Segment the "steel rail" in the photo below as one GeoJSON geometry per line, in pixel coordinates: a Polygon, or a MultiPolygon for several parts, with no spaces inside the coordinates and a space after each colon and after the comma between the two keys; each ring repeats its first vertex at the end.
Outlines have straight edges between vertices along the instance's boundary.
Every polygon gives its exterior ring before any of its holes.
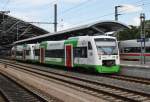
{"type": "MultiPolygon", "coordinates": [[[[131,90],[120,88],[114,86],[103,84],[99,82],[89,80],[82,78],[72,76],[64,75],[63,75],[59,73],[54,72],[50,72],[44,71],[45,72],[50,73],[52,74],[61,76],[61,78],[56,78],[55,76],[55,78],[51,76],[48,75],[48,76],[44,74],[39,73],[41,72],[36,72],[32,70],[33,73],[36,73],[44,76],[53,78],[59,80],[64,81],[64,82],[73,84],[81,87],[81,86],[85,88],[88,88],[93,91],[101,93],[102,92],[108,95],[122,99],[128,101],[139,101],[136,99],[130,98],[129,96],[121,95],[121,92],[120,95],[115,93],[109,92],[105,90],[99,89],[92,87],[89,88],[89,85],[88,87],[86,86],[81,85],[81,83],[79,86],[79,83],[71,82],[70,82],[67,80],[63,80],[62,77],[68,77],[66,78],[76,79],[80,81],[87,82],[85,83],[95,85],[99,86],[98,85],[102,87],[102,86],[106,88],[109,88],[107,87],[114,89],[112,90],[117,90],[115,91],[120,90],[118,91],[122,90],[122,92],[130,93],[131,94],[132,92],[132,96],[134,95],[138,95],[138,97],[142,96],[145,97],[149,97],[149,94],[146,94],[142,92],[136,92],[131,90]]],[[[13,64],[13,65],[9,63],[7,63],[8,65],[18,68],[23,68],[23,69],[31,72],[31,69],[29,69],[30,68],[35,69],[33,70],[37,70],[36,68],[31,67],[23,65],[19,65],[21,64],[17,65],[13,64]],[[28,69],[27,68],[28,67],[28,69]]],[[[40,70],[38,69],[38,71],[42,71],[44,70],[40,70]]]]}

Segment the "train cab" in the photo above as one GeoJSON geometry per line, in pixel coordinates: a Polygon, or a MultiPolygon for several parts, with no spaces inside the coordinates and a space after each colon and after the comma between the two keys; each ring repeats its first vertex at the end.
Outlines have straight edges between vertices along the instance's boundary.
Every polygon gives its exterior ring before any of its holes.
{"type": "Polygon", "coordinates": [[[25,55],[25,56],[24,60],[33,61],[34,59],[34,50],[35,44],[27,44],[25,45],[24,46],[24,51],[23,51],[25,55]]]}

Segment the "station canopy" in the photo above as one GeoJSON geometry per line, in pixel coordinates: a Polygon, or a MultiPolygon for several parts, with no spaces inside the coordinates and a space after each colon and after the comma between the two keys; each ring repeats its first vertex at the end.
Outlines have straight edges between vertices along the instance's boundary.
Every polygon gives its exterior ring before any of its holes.
{"type": "Polygon", "coordinates": [[[49,33],[49,32],[45,30],[34,25],[24,21],[8,15],[3,13],[2,11],[0,14],[0,46],[3,47],[10,47],[11,44],[16,41],[19,40],[25,39],[41,35],[49,33]]]}
{"type": "Polygon", "coordinates": [[[31,38],[18,41],[17,41],[13,44],[22,44],[27,43],[25,44],[33,43],[37,43],[43,41],[54,41],[67,39],[68,37],[83,36],[89,35],[90,36],[100,35],[104,35],[108,32],[116,32],[120,31],[124,29],[128,29],[130,27],[122,23],[114,21],[100,21],[98,22],[97,22],[85,25],[78,27],[73,28],[66,30],[60,31],[55,33],[51,33],[35,37],[31,38]]]}

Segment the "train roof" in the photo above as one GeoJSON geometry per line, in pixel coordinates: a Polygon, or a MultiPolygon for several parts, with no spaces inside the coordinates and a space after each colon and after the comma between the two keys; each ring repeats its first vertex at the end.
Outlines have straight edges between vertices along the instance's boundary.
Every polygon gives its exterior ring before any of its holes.
{"type": "Polygon", "coordinates": [[[25,39],[37,36],[49,33],[49,32],[35,25],[30,23],[31,22],[27,22],[18,18],[14,17],[10,15],[5,14],[4,12],[0,12],[0,35],[1,33],[0,40],[0,45],[7,48],[11,47],[13,42],[19,40],[25,39]],[[5,23],[5,27],[3,27],[4,25],[5,23]],[[18,33],[18,34],[15,33],[19,32],[18,33]]]}
{"type": "MultiPolygon", "coordinates": [[[[138,40],[137,39],[134,39],[130,40],[120,41],[120,46],[125,47],[140,47],[141,45],[141,43],[136,41],[138,40]]],[[[150,46],[150,38],[148,38],[148,40],[145,44],[147,45],[145,46],[150,46]]]]}
{"type": "Polygon", "coordinates": [[[49,40],[54,40],[54,41],[67,39],[68,37],[79,36],[92,35],[96,34],[99,35],[103,35],[107,32],[116,31],[116,32],[127,28],[131,28],[125,24],[121,23],[122,22],[112,21],[100,21],[93,23],[84,25],[82,26],[69,29],[61,31],[55,33],[51,33],[35,37],[31,38],[18,41],[14,42],[14,44],[29,43],[35,43],[40,42],[44,40],[44,41],[49,40]]]}

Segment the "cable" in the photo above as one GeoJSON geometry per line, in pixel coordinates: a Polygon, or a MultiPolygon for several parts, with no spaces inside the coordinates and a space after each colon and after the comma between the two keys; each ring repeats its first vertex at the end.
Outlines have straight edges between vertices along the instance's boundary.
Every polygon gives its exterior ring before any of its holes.
{"type": "Polygon", "coordinates": [[[61,12],[64,13],[61,15],[63,15],[68,12],[72,10],[81,6],[89,2],[90,1],[92,0],[87,0],[79,4],[67,9],[61,12]]]}
{"type": "MultiPolygon", "coordinates": [[[[63,13],[59,14],[59,16],[61,16],[68,12],[69,12],[74,9],[79,7],[89,2],[90,1],[92,0],[87,0],[79,4],[74,6],[74,7],[69,8],[61,12],[63,13]]],[[[140,0],[136,2],[134,3],[137,3],[142,1],[144,0],[140,0]]],[[[103,16],[105,17],[107,15],[109,15],[107,14],[105,15],[103,16]]],[[[52,17],[53,16],[49,17],[52,18],[52,17]]],[[[111,12],[111,14],[112,14],[112,13],[111,12]]]]}
{"type": "Polygon", "coordinates": [[[2,6],[3,11],[5,7],[6,8],[10,1],[11,0],[7,0],[3,7],[2,6]]]}
{"type": "MultiPolygon", "coordinates": [[[[108,13],[110,14],[105,14],[101,16],[104,17],[108,15],[108,16],[114,14],[112,13],[108,13]]],[[[136,2],[133,3],[137,3],[145,1],[146,0],[140,0],[136,2]]],[[[99,17],[98,15],[97,19],[99,17]]],[[[113,9],[112,7],[111,9],[113,9]]],[[[79,11],[80,11],[80,10],[79,9],[79,11]]],[[[78,13],[79,13],[79,12],[78,11],[78,13]]]]}
{"type": "MultiPolygon", "coordinates": [[[[102,18],[107,16],[114,15],[114,13],[109,13],[107,14],[103,14],[105,15],[95,17],[93,18],[86,19],[86,21],[88,21],[92,19],[93,21],[93,19],[102,18]]],[[[136,6],[139,7],[145,5],[143,6],[148,5],[150,4],[150,3],[150,2],[148,3],[144,3],[136,6]]],[[[126,10],[119,11],[118,13],[124,12],[125,11],[129,9],[124,9],[126,10]]],[[[82,23],[83,21],[82,22],[80,21],[78,22],[82,23]]],[[[74,24],[73,23],[73,25],[74,25],[74,24]]],[[[77,24],[76,23],[76,25],[77,25],[77,24]]]]}
{"type": "MultiPolygon", "coordinates": [[[[96,18],[101,18],[107,16],[113,15],[115,13],[108,13],[110,14],[106,14],[98,17],[93,17],[96,18]]],[[[150,3],[145,3],[143,4],[137,5],[137,7],[139,7],[145,5],[149,5],[150,3]]],[[[117,13],[119,13],[129,10],[127,9],[123,10],[122,10],[117,13]]],[[[92,17],[92,19],[93,19],[93,18],[92,17]]]]}
{"type": "MultiPolygon", "coordinates": [[[[80,6],[81,6],[86,3],[90,1],[91,0],[87,0],[87,1],[80,3],[82,4],[76,5],[78,6],[77,7],[76,6],[70,8],[62,12],[64,14],[60,14],[63,15],[68,12],[72,10],[73,9],[77,8],[79,5],[80,6]]],[[[133,3],[138,3],[146,0],[140,0],[136,2],[133,3]]]]}
{"type": "Polygon", "coordinates": [[[44,5],[45,6],[56,3],[57,1],[58,0],[54,0],[50,2],[49,3],[44,5]]]}

